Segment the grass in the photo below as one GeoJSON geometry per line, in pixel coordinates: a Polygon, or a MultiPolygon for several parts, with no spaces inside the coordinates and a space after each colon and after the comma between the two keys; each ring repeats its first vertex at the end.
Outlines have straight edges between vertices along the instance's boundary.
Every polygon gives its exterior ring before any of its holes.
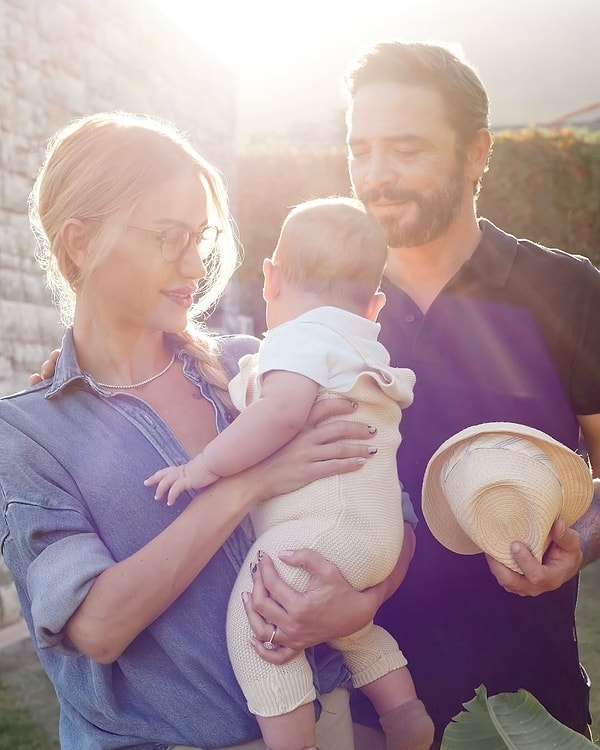
{"type": "MultiPolygon", "coordinates": [[[[35,651],[28,639],[0,651],[0,750],[59,750],[58,735],[58,705],[52,686],[41,669],[35,651]]],[[[581,659],[592,680],[591,711],[596,720],[594,727],[594,740],[600,744],[600,562],[585,569],[582,575],[577,615],[581,659]]]]}
{"type": "Polygon", "coordinates": [[[3,649],[0,653],[0,750],[59,750],[58,733],[58,704],[52,685],[42,670],[31,643],[28,639],[3,649]]]}
{"type": "Polygon", "coordinates": [[[600,744],[600,595],[600,560],[582,571],[577,611],[577,621],[580,652],[580,657],[592,681],[591,702],[591,712],[595,722],[593,726],[593,736],[596,744],[600,744]]]}

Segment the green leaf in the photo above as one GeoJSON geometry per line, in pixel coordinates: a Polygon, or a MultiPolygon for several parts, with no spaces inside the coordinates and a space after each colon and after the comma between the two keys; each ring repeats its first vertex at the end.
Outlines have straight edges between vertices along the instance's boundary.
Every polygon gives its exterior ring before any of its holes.
{"type": "Polygon", "coordinates": [[[554,719],[538,701],[528,692],[522,689],[515,693],[502,693],[488,698],[485,686],[481,685],[475,692],[475,698],[463,705],[466,710],[455,716],[444,732],[441,750],[589,750],[594,747],[592,742],[554,719]]]}

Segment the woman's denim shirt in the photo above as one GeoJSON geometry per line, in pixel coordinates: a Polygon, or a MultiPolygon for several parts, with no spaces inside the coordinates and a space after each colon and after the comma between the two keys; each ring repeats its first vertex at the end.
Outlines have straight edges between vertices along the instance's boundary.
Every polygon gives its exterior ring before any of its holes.
{"type": "MultiPolygon", "coordinates": [[[[43,665],[54,684],[61,705],[60,734],[62,750],[161,749],[177,744],[214,748],[246,742],[261,736],[230,667],[225,638],[226,605],[238,570],[251,544],[241,527],[232,534],[186,591],[129,645],[117,661],[108,665],[98,664],[75,650],[62,630],[99,575],[112,564],[130,556],[165,529],[192,498],[183,493],[174,507],[153,500],[153,488],[144,487],[143,480],[163,465],[184,463],[190,458],[156,412],[135,395],[104,390],[77,366],[71,330],[65,334],[54,380],[0,400],[0,481],[2,512],[0,519],[0,550],[14,578],[25,617],[43,665]]],[[[348,679],[339,654],[320,646],[315,680],[318,691],[327,692],[348,679]]],[[[198,373],[193,358],[184,351],[177,352],[185,374],[214,406],[216,429],[221,430],[233,419],[198,373]]],[[[224,337],[221,361],[231,375],[241,355],[256,350],[258,342],[250,337],[224,337]]]]}

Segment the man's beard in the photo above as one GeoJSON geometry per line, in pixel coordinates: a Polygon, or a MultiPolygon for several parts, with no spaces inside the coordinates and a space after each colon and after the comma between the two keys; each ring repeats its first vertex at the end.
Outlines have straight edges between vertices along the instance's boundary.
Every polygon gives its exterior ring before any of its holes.
{"type": "Polygon", "coordinates": [[[439,189],[428,194],[420,194],[415,191],[392,187],[386,187],[381,190],[375,188],[367,189],[358,196],[368,210],[369,204],[376,202],[382,197],[387,200],[400,202],[411,201],[417,205],[417,217],[412,220],[397,219],[393,214],[375,216],[386,234],[389,247],[411,247],[425,245],[439,237],[446,231],[460,211],[463,199],[464,187],[464,169],[461,162],[454,170],[445,184],[439,189]]]}

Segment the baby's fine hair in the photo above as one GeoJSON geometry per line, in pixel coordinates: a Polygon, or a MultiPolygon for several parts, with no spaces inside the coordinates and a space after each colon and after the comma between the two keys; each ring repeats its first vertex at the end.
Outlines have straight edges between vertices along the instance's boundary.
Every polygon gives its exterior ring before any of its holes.
{"type": "Polygon", "coordinates": [[[285,219],[273,258],[284,279],[304,291],[319,295],[327,302],[336,306],[366,309],[373,295],[379,288],[387,256],[387,242],[385,234],[376,221],[369,215],[361,202],[354,199],[334,196],[326,198],[311,200],[295,206],[285,219]]]}

